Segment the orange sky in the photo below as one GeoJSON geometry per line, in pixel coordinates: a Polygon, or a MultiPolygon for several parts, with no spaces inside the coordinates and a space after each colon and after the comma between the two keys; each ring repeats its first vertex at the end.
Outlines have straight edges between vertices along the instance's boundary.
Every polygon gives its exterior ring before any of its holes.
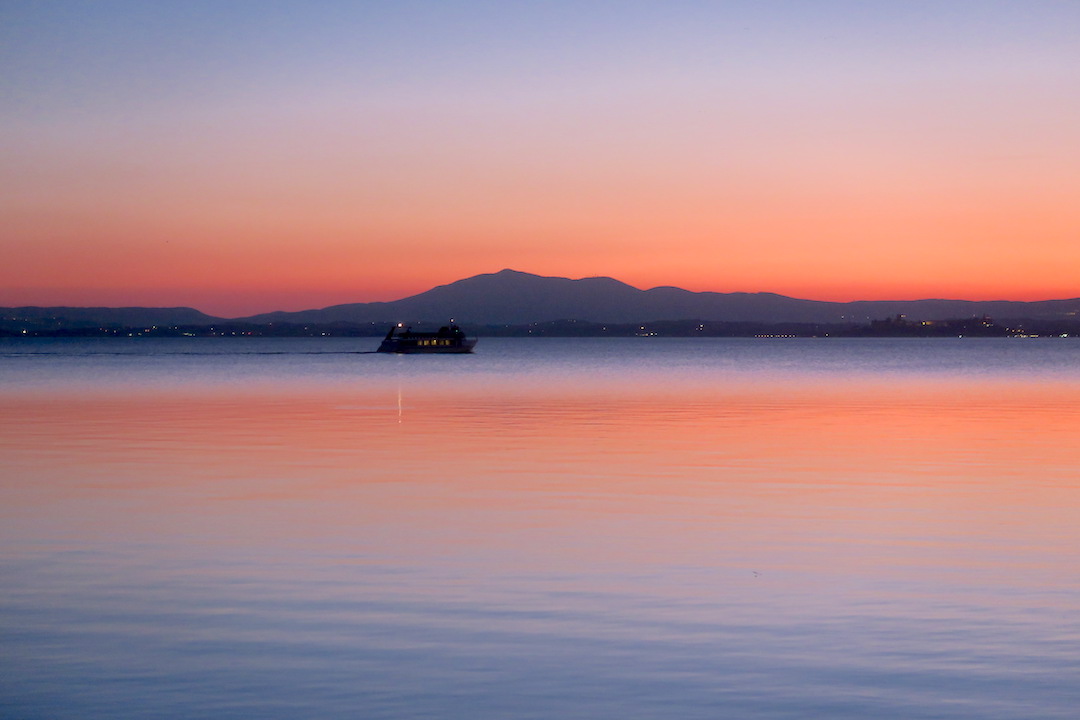
{"type": "Polygon", "coordinates": [[[1,39],[0,127],[5,161],[0,166],[0,305],[186,305],[224,316],[404,297],[456,279],[506,268],[571,278],[606,274],[637,286],[675,285],[693,290],[764,291],[828,300],[940,297],[1029,300],[1080,296],[1080,49],[1074,41],[1080,10],[1067,4],[1000,8],[980,3],[855,11],[836,1],[808,12],[793,3],[755,3],[618,13],[554,3],[543,8],[494,10],[479,3],[395,10],[338,4],[252,15],[253,7],[142,10],[121,15],[106,7],[10,9],[1,39]]]}

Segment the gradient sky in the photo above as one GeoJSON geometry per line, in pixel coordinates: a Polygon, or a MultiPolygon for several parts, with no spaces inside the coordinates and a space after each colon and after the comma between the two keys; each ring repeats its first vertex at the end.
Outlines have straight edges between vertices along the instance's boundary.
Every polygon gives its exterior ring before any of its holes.
{"type": "Polygon", "coordinates": [[[637,286],[676,285],[692,290],[765,291],[825,300],[937,297],[1026,300],[1080,296],[1080,2],[581,2],[109,2],[4,0],[0,10],[0,305],[185,305],[224,316],[404,297],[440,284],[505,267],[568,278],[607,274],[637,286]]]}

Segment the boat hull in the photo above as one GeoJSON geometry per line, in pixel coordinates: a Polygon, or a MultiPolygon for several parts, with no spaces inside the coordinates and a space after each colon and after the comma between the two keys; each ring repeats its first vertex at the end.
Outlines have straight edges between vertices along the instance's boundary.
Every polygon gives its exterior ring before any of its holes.
{"type": "Polygon", "coordinates": [[[407,341],[389,340],[383,341],[377,351],[383,353],[408,354],[461,354],[472,353],[476,342],[475,338],[448,345],[420,345],[414,342],[407,341]]]}

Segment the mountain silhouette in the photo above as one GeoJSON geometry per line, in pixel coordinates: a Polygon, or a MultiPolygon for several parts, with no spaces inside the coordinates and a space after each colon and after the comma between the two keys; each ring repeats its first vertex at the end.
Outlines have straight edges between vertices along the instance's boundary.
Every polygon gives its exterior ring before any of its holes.
{"type": "Polygon", "coordinates": [[[938,320],[986,315],[999,319],[1056,318],[1077,317],[1080,312],[1080,298],[1034,302],[943,300],[830,302],[798,299],[772,293],[737,293],[693,292],[674,287],[657,287],[645,291],[608,277],[573,279],[541,276],[509,269],[470,277],[397,301],[337,305],[317,310],[267,313],[239,319],[251,323],[404,322],[446,323],[451,320],[466,325],[495,325],[574,320],[603,323],[628,323],[686,319],[737,322],[861,323],[902,314],[922,320],[938,320]]]}
{"type": "Polygon", "coordinates": [[[507,269],[499,272],[472,276],[397,301],[347,304],[296,312],[276,312],[231,319],[210,316],[190,308],[108,308],[40,307],[0,308],[0,333],[47,332],[97,328],[204,327],[231,322],[234,331],[242,326],[364,325],[381,327],[391,323],[443,325],[451,321],[467,326],[512,326],[563,321],[620,324],[672,321],[775,324],[794,323],[853,325],[903,315],[912,320],[946,320],[988,316],[997,321],[1048,321],[1073,327],[1080,323],[1080,298],[1031,302],[943,300],[827,302],[793,298],[773,293],[737,293],[693,292],[671,286],[642,290],[606,276],[577,279],[543,276],[507,269]]]}

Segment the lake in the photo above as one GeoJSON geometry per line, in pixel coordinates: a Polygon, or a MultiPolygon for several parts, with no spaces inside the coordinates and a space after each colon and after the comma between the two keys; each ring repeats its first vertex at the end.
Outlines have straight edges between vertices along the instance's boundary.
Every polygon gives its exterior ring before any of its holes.
{"type": "Polygon", "coordinates": [[[470,356],[389,356],[372,353],[378,338],[0,340],[0,716],[7,718],[621,718],[1075,719],[1080,702],[1080,341],[1073,339],[483,339],[470,356]]]}

